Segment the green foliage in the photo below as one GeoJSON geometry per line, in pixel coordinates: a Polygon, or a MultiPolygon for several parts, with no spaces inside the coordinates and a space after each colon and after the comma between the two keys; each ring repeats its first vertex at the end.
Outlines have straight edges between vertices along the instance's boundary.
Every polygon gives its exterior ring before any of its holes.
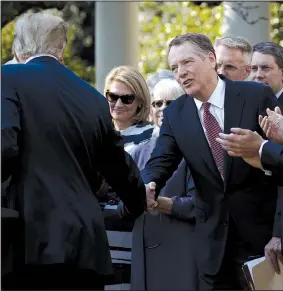
{"type": "MultiPolygon", "coordinates": [[[[215,38],[221,36],[221,28],[223,16],[223,12],[222,5],[211,7],[204,3],[197,5],[192,2],[139,2],[140,15],[139,28],[140,57],[139,68],[141,72],[145,77],[159,69],[163,68],[167,68],[167,47],[172,38],[179,34],[190,32],[197,32],[205,34],[214,42],[215,38]]],[[[95,82],[95,69],[93,65],[94,47],[93,39],[89,41],[87,47],[84,43],[89,37],[94,35],[94,24],[88,19],[94,19],[93,13],[95,12],[92,2],[59,2],[57,7],[60,11],[53,9],[53,13],[60,13],[70,24],[68,39],[69,39],[64,58],[65,65],[85,80],[93,85],[95,82]]],[[[275,3],[271,3],[271,40],[283,46],[283,4],[279,2],[275,3]]],[[[13,58],[11,50],[14,32],[14,20],[7,23],[2,29],[2,51],[1,60],[2,64],[13,58]]],[[[7,19],[12,19],[12,15],[18,15],[20,3],[14,2],[14,4],[9,4],[4,13],[7,19]]],[[[56,2],[33,2],[37,3],[38,9],[54,7],[56,2]]],[[[27,6],[29,10],[32,6],[27,6]]]]}
{"type": "Polygon", "coordinates": [[[12,51],[11,51],[14,35],[14,25],[15,25],[14,21],[10,21],[3,29],[2,27],[1,36],[1,63],[3,64],[12,59],[13,58],[12,51]]]}
{"type": "Polygon", "coordinates": [[[271,26],[272,28],[271,33],[271,37],[272,41],[281,45],[282,47],[283,45],[283,3],[273,3],[270,5],[271,13],[271,26]]]}
{"type": "MultiPolygon", "coordinates": [[[[76,74],[86,81],[92,85],[94,85],[95,79],[95,70],[94,66],[89,65],[86,61],[83,60],[77,55],[72,52],[72,45],[78,28],[77,24],[70,24],[68,32],[68,43],[65,50],[64,59],[64,64],[71,70],[76,74]]],[[[14,31],[15,21],[11,21],[6,25],[2,29],[2,46],[1,63],[3,64],[12,59],[13,57],[11,49],[14,35],[14,31]]],[[[53,13],[58,14],[58,10],[50,10],[49,12],[53,13]]]]}
{"type": "Polygon", "coordinates": [[[66,66],[76,74],[89,83],[93,86],[94,86],[95,81],[95,70],[94,66],[89,65],[78,56],[73,54],[72,51],[72,44],[74,40],[75,36],[75,33],[77,29],[76,25],[72,24],[69,28],[68,33],[68,43],[65,50],[64,57],[64,65],[66,66]]]}
{"type": "MultiPolygon", "coordinates": [[[[211,8],[205,3],[198,5],[192,2],[140,2],[140,34],[139,38],[140,46],[140,57],[139,68],[142,74],[146,77],[160,69],[167,68],[167,48],[169,43],[176,35],[191,32],[196,32],[206,34],[213,43],[216,37],[221,36],[221,28],[223,17],[223,10],[222,5],[216,6],[211,8]]],[[[283,4],[279,2],[270,4],[271,14],[271,40],[283,46],[283,4]]]]}
{"type": "Polygon", "coordinates": [[[221,36],[220,32],[222,13],[222,5],[211,8],[204,3],[200,5],[196,5],[191,2],[140,2],[140,34],[139,38],[140,46],[140,57],[139,68],[142,74],[147,77],[148,75],[153,73],[157,70],[167,68],[167,48],[169,43],[176,35],[191,32],[196,32],[206,34],[213,42],[216,37],[221,36]]]}

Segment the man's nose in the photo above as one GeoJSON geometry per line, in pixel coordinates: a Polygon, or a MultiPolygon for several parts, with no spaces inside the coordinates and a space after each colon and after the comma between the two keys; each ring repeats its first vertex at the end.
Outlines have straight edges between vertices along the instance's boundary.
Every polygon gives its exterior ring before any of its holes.
{"type": "Polygon", "coordinates": [[[262,70],[258,69],[256,73],[256,78],[258,79],[262,79],[263,78],[263,74],[262,70]]]}
{"type": "Polygon", "coordinates": [[[178,77],[180,78],[184,78],[187,74],[187,70],[183,67],[185,66],[180,66],[178,69],[178,77]]]}

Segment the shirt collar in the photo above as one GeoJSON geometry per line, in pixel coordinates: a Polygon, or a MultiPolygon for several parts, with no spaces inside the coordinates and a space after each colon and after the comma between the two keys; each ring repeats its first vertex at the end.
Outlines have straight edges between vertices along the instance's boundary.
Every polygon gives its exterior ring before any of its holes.
{"type": "MultiPolygon", "coordinates": [[[[221,109],[224,107],[225,91],[225,81],[218,77],[217,85],[215,89],[207,102],[208,102],[217,107],[221,109]]],[[[203,102],[195,98],[194,99],[195,103],[199,111],[201,109],[203,102]]]]}
{"type": "Polygon", "coordinates": [[[50,54],[39,54],[32,56],[28,58],[25,62],[25,64],[32,60],[33,59],[40,57],[46,56],[54,58],[57,60],[58,60],[56,57],[50,54]]]}
{"type": "Polygon", "coordinates": [[[283,86],[280,91],[277,93],[276,92],[276,96],[278,99],[281,95],[282,93],[283,95],[283,86]]]}

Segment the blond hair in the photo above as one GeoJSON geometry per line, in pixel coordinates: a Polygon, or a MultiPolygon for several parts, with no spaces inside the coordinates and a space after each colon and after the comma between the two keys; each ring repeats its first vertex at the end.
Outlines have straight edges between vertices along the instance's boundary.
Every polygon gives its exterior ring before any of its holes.
{"type": "Polygon", "coordinates": [[[140,122],[149,120],[150,106],[150,94],[145,80],[141,74],[140,74],[136,68],[129,66],[120,66],[116,67],[110,71],[105,80],[104,95],[106,95],[106,92],[110,90],[111,84],[115,81],[121,82],[131,89],[133,93],[136,97],[138,102],[138,108],[137,113],[134,117],[132,122],[140,122]]]}
{"type": "Polygon", "coordinates": [[[240,51],[242,52],[245,59],[246,64],[249,65],[251,62],[252,55],[253,51],[253,47],[252,46],[247,39],[244,38],[239,36],[227,36],[225,37],[219,38],[215,40],[214,48],[215,46],[215,48],[219,46],[224,46],[228,48],[241,50],[240,51]]]}

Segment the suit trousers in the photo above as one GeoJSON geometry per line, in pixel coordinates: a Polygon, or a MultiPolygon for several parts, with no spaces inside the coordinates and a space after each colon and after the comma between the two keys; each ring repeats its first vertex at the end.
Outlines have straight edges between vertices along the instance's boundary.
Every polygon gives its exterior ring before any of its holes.
{"type": "Polygon", "coordinates": [[[10,273],[2,276],[2,289],[5,290],[104,290],[105,283],[103,277],[98,275],[95,271],[86,269],[80,269],[80,268],[63,264],[53,264],[49,265],[29,265],[16,272],[10,273]]]}
{"type": "Polygon", "coordinates": [[[240,237],[237,230],[233,219],[231,217],[229,221],[229,226],[227,239],[225,251],[222,263],[219,271],[216,275],[212,276],[205,274],[200,280],[200,288],[208,290],[249,290],[249,288],[242,271],[242,265],[250,259],[252,255],[248,249],[246,244],[240,237]]]}

